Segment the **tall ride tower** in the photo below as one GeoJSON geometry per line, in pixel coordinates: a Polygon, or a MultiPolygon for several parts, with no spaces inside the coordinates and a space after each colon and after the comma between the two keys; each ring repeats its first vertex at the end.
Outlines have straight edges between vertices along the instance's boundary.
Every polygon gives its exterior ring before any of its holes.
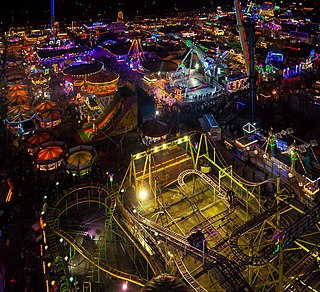
{"type": "Polygon", "coordinates": [[[55,13],[54,0],[49,0],[51,1],[50,10],[51,15],[50,22],[50,26],[51,32],[53,31],[55,20],[55,13]]]}
{"type": "Polygon", "coordinates": [[[254,42],[254,33],[255,25],[253,21],[248,21],[244,24],[242,12],[240,2],[239,0],[234,0],[235,8],[237,23],[237,27],[239,34],[240,38],[240,42],[244,56],[246,71],[249,78],[250,88],[251,110],[251,123],[256,123],[256,105],[257,101],[256,96],[257,89],[256,88],[256,76],[254,42]]]}

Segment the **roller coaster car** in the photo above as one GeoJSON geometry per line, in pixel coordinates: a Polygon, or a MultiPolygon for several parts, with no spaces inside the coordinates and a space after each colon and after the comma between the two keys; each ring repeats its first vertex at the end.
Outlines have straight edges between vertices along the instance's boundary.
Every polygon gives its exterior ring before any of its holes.
{"type": "Polygon", "coordinates": [[[229,203],[230,206],[234,206],[237,202],[237,197],[236,199],[235,192],[232,190],[228,190],[226,194],[226,198],[228,203],[229,203]]]}
{"type": "MultiPolygon", "coordinates": [[[[198,229],[194,231],[191,231],[190,235],[187,238],[187,240],[190,245],[194,247],[202,250],[203,248],[203,244],[205,244],[205,238],[203,232],[199,229],[198,229]]],[[[206,247],[205,248],[206,250],[206,247]]]]}

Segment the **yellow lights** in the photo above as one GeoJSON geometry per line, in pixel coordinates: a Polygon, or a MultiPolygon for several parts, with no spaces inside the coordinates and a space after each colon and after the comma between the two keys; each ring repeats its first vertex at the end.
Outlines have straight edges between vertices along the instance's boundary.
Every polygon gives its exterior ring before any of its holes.
{"type": "Polygon", "coordinates": [[[303,186],[303,191],[310,197],[314,197],[319,191],[318,185],[311,182],[309,182],[303,186]]]}
{"type": "Polygon", "coordinates": [[[136,160],[147,156],[149,155],[168,148],[172,146],[178,145],[183,143],[187,143],[189,141],[190,137],[187,135],[185,136],[180,138],[176,140],[166,141],[166,143],[160,144],[156,144],[158,145],[151,148],[150,148],[146,151],[131,155],[132,159],[136,160]]]}
{"type": "Polygon", "coordinates": [[[141,189],[139,192],[139,199],[142,200],[146,200],[148,196],[148,194],[146,190],[145,189],[141,189]]]}
{"type": "Polygon", "coordinates": [[[183,138],[178,138],[180,139],[176,140],[178,145],[179,144],[180,144],[184,142],[187,142],[189,138],[188,136],[184,136],[183,138]]]}
{"type": "Polygon", "coordinates": [[[123,283],[122,286],[122,290],[125,291],[128,289],[128,282],[127,281],[123,283]]]}

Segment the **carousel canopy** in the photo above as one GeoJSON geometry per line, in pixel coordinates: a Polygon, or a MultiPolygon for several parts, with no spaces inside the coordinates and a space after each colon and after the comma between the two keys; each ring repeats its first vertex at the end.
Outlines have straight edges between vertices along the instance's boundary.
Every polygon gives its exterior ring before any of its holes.
{"type": "Polygon", "coordinates": [[[96,160],[97,158],[97,154],[95,148],[89,145],[79,145],[77,146],[69,149],[68,157],[66,161],[66,169],[70,171],[80,171],[85,169],[89,169],[96,160]]]}
{"type": "Polygon", "coordinates": [[[51,160],[60,156],[63,152],[63,151],[62,147],[53,145],[51,146],[49,146],[43,149],[38,152],[37,157],[42,160],[51,160]]]}
{"type": "Polygon", "coordinates": [[[15,97],[18,96],[22,96],[29,95],[29,92],[25,89],[18,89],[16,90],[8,90],[10,91],[6,94],[7,98],[15,97]]]}
{"type": "Polygon", "coordinates": [[[20,62],[11,62],[13,63],[10,63],[4,67],[7,69],[14,68],[17,68],[21,66],[20,62]]]}
{"type": "Polygon", "coordinates": [[[25,112],[27,112],[31,111],[31,107],[27,105],[23,104],[19,104],[11,107],[10,108],[7,113],[9,115],[15,116],[25,112]]]}
{"type": "Polygon", "coordinates": [[[115,73],[111,72],[101,72],[90,76],[86,79],[87,83],[97,84],[101,84],[102,85],[105,83],[111,83],[117,81],[119,77],[119,75],[115,73]]]}
{"type": "Polygon", "coordinates": [[[34,150],[34,154],[38,161],[39,160],[46,161],[53,160],[57,160],[63,157],[67,151],[67,147],[65,143],[61,141],[49,141],[44,143],[43,143],[38,147],[34,150]]]}
{"type": "Polygon", "coordinates": [[[51,134],[50,132],[40,131],[42,132],[36,132],[32,134],[32,135],[28,137],[27,142],[29,144],[33,146],[36,146],[41,144],[50,140],[52,135],[51,134]]]}
{"type": "Polygon", "coordinates": [[[8,87],[8,91],[13,91],[18,90],[27,89],[28,86],[25,84],[15,84],[13,85],[12,85],[8,87]]]}
{"type": "Polygon", "coordinates": [[[72,165],[77,166],[83,165],[89,163],[92,159],[93,158],[91,153],[88,151],[82,150],[84,151],[79,151],[72,154],[71,154],[67,160],[67,163],[72,165]]]}
{"type": "Polygon", "coordinates": [[[9,97],[7,102],[10,104],[19,104],[28,103],[32,98],[28,95],[14,95],[16,96],[9,97]]]}
{"type": "Polygon", "coordinates": [[[103,66],[103,63],[99,62],[93,62],[95,63],[91,63],[76,65],[71,66],[65,69],[63,72],[66,75],[78,76],[82,75],[84,76],[86,75],[90,75],[95,74],[101,71],[103,66]]]}
{"type": "Polygon", "coordinates": [[[159,137],[167,135],[170,131],[171,129],[170,125],[155,118],[153,119],[145,121],[141,127],[141,130],[145,136],[152,137],[159,137]]]}
{"type": "Polygon", "coordinates": [[[39,115],[40,119],[45,120],[57,120],[61,118],[61,111],[57,110],[50,109],[48,110],[43,112],[39,115]]]}
{"type": "Polygon", "coordinates": [[[35,106],[34,109],[35,112],[38,112],[50,109],[57,106],[57,103],[52,101],[47,101],[43,102],[35,106]]]}

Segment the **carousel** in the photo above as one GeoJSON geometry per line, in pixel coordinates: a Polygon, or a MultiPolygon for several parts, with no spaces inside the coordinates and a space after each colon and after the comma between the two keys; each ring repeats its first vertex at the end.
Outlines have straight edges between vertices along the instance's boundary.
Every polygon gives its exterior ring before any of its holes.
{"type": "Polygon", "coordinates": [[[98,95],[107,95],[111,94],[115,91],[117,90],[117,85],[120,77],[118,74],[110,72],[100,72],[100,73],[89,76],[86,80],[86,91],[93,94],[98,95]]]}
{"type": "Polygon", "coordinates": [[[24,113],[28,113],[32,111],[31,106],[30,106],[26,104],[15,104],[17,105],[9,106],[8,105],[8,109],[7,116],[10,117],[14,117],[19,116],[19,115],[24,113]]]}
{"type": "Polygon", "coordinates": [[[64,161],[64,157],[67,151],[67,147],[65,143],[60,141],[50,141],[43,143],[34,150],[33,154],[35,158],[35,166],[37,170],[46,171],[55,170],[59,168],[64,161]]]}
{"type": "Polygon", "coordinates": [[[168,135],[169,135],[171,130],[171,126],[168,124],[155,118],[148,120],[143,123],[140,129],[142,133],[142,142],[147,146],[151,144],[158,143],[158,142],[166,140],[168,135]]]}
{"type": "Polygon", "coordinates": [[[77,146],[69,149],[66,160],[66,171],[67,173],[72,175],[73,176],[82,176],[90,172],[91,170],[92,165],[96,162],[98,156],[96,151],[94,147],[87,145],[79,145],[77,146]]]}
{"type": "Polygon", "coordinates": [[[37,118],[40,120],[40,127],[45,129],[52,128],[58,126],[61,122],[62,112],[60,109],[52,108],[47,110],[46,110],[38,114],[37,118]]]}
{"type": "Polygon", "coordinates": [[[90,76],[98,73],[102,71],[104,66],[102,62],[84,63],[77,64],[76,62],[72,65],[63,70],[63,74],[66,78],[71,76],[72,80],[83,79],[84,79],[90,76]]]}
{"type": "Polygon", "coordinates": [[[64,80],[64,88],[66,93],[69,94],[76,90],[78,87],[78,91],[85,83],[86,78],[99,73],[103,71],[104,65],[102,62],[84,63],[86,62],[80,63],[75,62],[74,64],[70,66],[63,70],[64,80]]]}

